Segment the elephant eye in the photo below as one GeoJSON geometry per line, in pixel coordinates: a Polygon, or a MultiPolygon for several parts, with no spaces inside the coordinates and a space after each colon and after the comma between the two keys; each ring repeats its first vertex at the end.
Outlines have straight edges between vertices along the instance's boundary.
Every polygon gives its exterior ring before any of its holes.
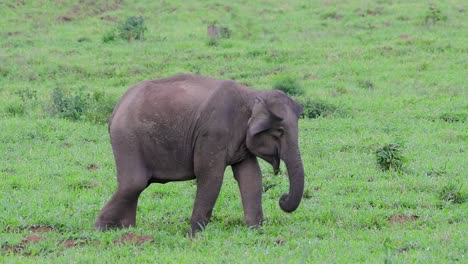
{"type": "Polygon", "coordinates": [[[271,135],[279,139],[284,133],[284,128],[282,127],[278,128],[275,128],[271,130],[271,135]]]}

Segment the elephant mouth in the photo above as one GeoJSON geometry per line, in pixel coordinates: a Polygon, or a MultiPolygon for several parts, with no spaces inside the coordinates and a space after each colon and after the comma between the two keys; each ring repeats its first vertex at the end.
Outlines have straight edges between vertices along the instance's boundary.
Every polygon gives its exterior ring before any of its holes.
{"type": "Polygon", "coordinates": [[[273,169],[274,175],[277,175],[280,171],[280,158],[273,156],[268,156],[264,157],[260,157],[269,163],[271,164],[273,169]]]}
{"type": "Polygon", "coordinates": [[[271,164],[273,168],[274,175],[277,175],[279,173],[280,169],[280,159],[278,158],[273,158],[272,162],[271,163],[271,164]]]}

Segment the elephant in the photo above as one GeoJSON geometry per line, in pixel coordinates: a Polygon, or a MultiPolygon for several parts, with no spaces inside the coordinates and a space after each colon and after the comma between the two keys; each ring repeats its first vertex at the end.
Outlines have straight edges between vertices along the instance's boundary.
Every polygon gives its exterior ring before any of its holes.
{"type": "Polygon", "coordinates": [[[210,220],[215,203],[220,192],[226,167],[230,165],[240,190],[245,222],[248,226],[261,226],[263,221],[262,200],[262,175],[257,157],[271,164],[275,172],[279,171],[280,159],[286,164],[289,180],[289,193],[283,193],[279,200],[279,207],[286,212],[293,212],[299,207],[304,189],[304,171],[298,141],[298,120],[303,110],[302,106],[280,90],[259,90],[245,86],[231,80],[224,80],[190,74],[181,74],[161,79],[143,81],[129,88],[114,108],[109,124],[109,133],[116,166],[118,187],[116,191],[102,209],[95,224],[95,230],[103,230],[135,226],[138,199],[143,190],[153,183],[163,183],[196,179],[197,189],[190,224],[189,234],[193,236],[195,232],[203,230],[210,220]]]}

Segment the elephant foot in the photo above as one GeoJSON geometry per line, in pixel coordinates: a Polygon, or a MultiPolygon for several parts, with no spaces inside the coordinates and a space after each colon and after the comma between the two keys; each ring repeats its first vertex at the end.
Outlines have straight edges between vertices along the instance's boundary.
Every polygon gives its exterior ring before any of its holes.
{"type": "Polygon", "coordinates": [[[105,231],[115,229],[119,229],[128,228],[134,226],[135,226],[135,221],[123,219],[115,220],[106,219],[98,218],[94,226],[94,229],[98,231],[105,231]]]}
{"type": "Polygon", "coordinates": [[[263,214],[261,211],[255,215],[246,215],[244,219],[246,224],[250,227],[254,228],[257,227],[261,227],[263,223],[263,214]]]}

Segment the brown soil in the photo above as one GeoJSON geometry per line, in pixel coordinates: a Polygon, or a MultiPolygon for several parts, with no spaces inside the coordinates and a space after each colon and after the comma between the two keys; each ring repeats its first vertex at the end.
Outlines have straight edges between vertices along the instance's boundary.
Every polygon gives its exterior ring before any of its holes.
{"type": "Polygon", "coordinates": [[[88,244],[92,241],[86,240],[81,240],[77,241],[72,239],[68,239],[64,241],[62,243],[65,248],[70,248],[77,247],[83,245],[88,244]]]}
{"type": "Polygon", "coordinates": [[[75,247],[76,245],[74,240],[68,239],[69,240],[65,240],[63,243],[63,245],[67,248],[75,247]]]}
{"type": "Polygon", "coordinates": [[[35,226],[32,226],[28,228],[29,231],[33,233],[44,233],[51,232],[55,232],[57,231],[53,228],[49,226],[44,226],[39,225],[35,226]]]}
{"type": "Polygon", "coordinates": [[[37,235],[33,234],[31,235],[26,237],[22,239],[22,240],[21,244],[25,244],[23,245],[30,243],[35,243],[39,242],[44,239],[44,237],[37,235]]]}
{"type": "Polygon", "coordinates": [[[131,244],[140,245],[147,242],[153,242],[154,240],[155,239],[151,236],[147,235],[138,235],[130,233],[128,233],[123,235],[114,241],[114,244],[117,245],[131,244]]]}
{"type": "MultiPolygon", "coordinates": [[[[5,245],[1,247],[1,250],[5,252],[10,252],[16,254],[28,255],[23,251],[29,243],[37,243],[47,238],[38,234],[36,233],[40,233],[59,232],[55,228],[48,226],[39,225],[35,225],[24,229],[23,228],[16,230],[11,230],[12,232],[22,230],[28,230],[31,234],[31,235],[24,237],[20,243],[16,245],[5,245]]],[[[62,243],[65,248],[70,248],[79,246],[90,243],[90,240],[82,239],[76,240],[68,239],[62,242],[62,243]]],[[[136,244],[138,245],[147,241],[152,241],[152,237],[146,236],[137,236],[136,244]]]]}
{"type": "Polygon", "coordinates": [[[400,224],[404,224],[408,222],[412,222],[418,219],[420,217],[416,215],[409,215],[409,216],[401,214],[397,214],[392,216],[391,216],[389,220],[387,221],[391,224],[399,223],[400,224]]]}
{"type": "Polygon", "coordinates": [[[22,252],[22,251],[27,244],[32,243],[37,243],[45,239],[44,237],[33,234],[22,239],[22,242],[17,245],[13,246],[2,246],[2,250],[6,252],[12,252],[16,254],[22,252]]]}

